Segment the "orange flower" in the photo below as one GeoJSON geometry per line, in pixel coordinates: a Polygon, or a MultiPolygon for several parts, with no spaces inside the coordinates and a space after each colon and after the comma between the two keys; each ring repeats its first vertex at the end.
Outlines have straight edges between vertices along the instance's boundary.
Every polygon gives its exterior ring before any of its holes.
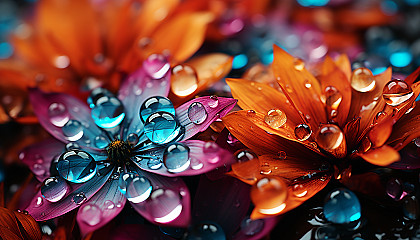
{"type": "Polygon", "coordinates": [[[420,92],[419,83],[413,83],[420,72],[420,68],[404,80],[391,80],[391,68],[376,77],[366,68],[355,69],[352,73],[348,58],[342,54],[336,62],[327,57],[319,69],[317,79],[305,69],[304,62],[291,56],[279,47],[274,46],[274,61],[272,65],[273,75],[261,66],[246,74],[257,80],[260,75],[266,83],[275,78],[280,88],[275,88],[265,83],[240,79],[228,79],[227,81],[242,111],[234,112],[222,119],[229,131],[248,148],[258,155],[250,160],[233,166],[230,174],[252,185],[251,195],[255,208],[251,217],[258,218],[281,214],[298,206],[325,187],[333,175],[339,180],[343,175],[351,172],[345,169],[349,162],[360,157],[375,165],[385,166],[400,160],[399,150],[415,138],[420,136],[420,107],[415,107],[415,100],[420,92]]]}

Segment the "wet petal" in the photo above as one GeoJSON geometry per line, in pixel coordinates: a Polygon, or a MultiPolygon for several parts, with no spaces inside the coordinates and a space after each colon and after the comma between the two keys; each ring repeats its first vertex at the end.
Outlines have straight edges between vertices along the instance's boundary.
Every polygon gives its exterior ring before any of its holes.
{"type": "Polygon", "coordinates": [[[276,76],[277,80],[280,85],[283,92],[288,98],[289,101],[295,106],[297,110],[302,112],[304,116],[309,115],[311,120],[308,120],[309,125],[313,128],[317,127],[319,123],[323,123],[327,121],[325,113],[325,109],[320,98],[322,93],[321,91],[321,87],[317,79],[308,71],[304,67],[302,60],[296,59],[278,46],[273,46],[274,50],[274,60],[272,65],[274,74],[276,76]],[[308,104],[309,101],[312,104],[308,104]]]}
{"type": "Polygon", "coordinates": [[[52,135],[59,140],[65,143],[72,141],[81,146],[91,147],[96,148],[90,144],[92,144],[96,136],[102,136],[107,139],[107,138],[103,131],[98,128],[91,117],[90,109],[83,103],[79,100],[69,95],[57,93],[45,93],[33,87],[30,91],[30,99],[34,109],[34,111],[43,127],[52,135]]]}
{"type": "Polygon", "coordinates": [[[196,134],[205,130],[209,127],[211,123],[218,119],[223,117],[232,110],[235,105],[237,101],[235,99],[218,97],[210,96],[212,97],[207,96],[194,99],[176,108],[176,116],[180,123],[185,129],[185,133],[181,140],[189,139],[196,134]]]}
{"type": "Polygon", "coordinates": [[[19,155],[20,160],[28,166],[32,171],[38,180],[41,182],[50,176],[50,170],[51,162],[58,158],[65,150],[65,145],[61,142],[52,138],[32,145],[23,149],[19,155]]]}
{"type": "Polygon", "coordinates": [[[112,172],[111,169],[102,168],[104,169],[98,171],[101,175],[96,175],[90,180],[83,184],[71,184],[71,190],[63,199],[58,202],[53,203],[45,200],[41,195],[40,191],[36,194],[34,198],[30,204],[26,209],[36,221],[42,221],[54,218],[62,215],[80,206],[81,205],[74,203],[80,201],[82,203],[89,199],[105,184],[112,172]]]}
{"type": "Polygon", "coordinates": [[[78,211],[77,217],[77,221],[80,228],[83,236],[100,228],[106,224],[110,221],[120,213],[124,207],[126,200],[125,196],[119,191],[118,186],[118,180],[114,179],[106,182],[104,186],[88,201],[81,206],[78,211]]]}
{"type": "Polygon", "coordinates": [[[182,179],[174,177],[174,178],[165,177],[142,171],[138,173],[146,178],[152,183],[152,192],[149,198],[142,202],[136,204],[131,202],[130,203],[136,211],[149,221],[155,224],[168,226],[181,227],[186,227],[190,222],[190,194],[188,189],[182,179]]]}
{"type": "Polygon", "coordinates": [[[393,129],[393,123],[394,123],[393,119],[389,119],[380,122],[369,131],[368,136],[369,139],[374,147],[379,147],[383,145],[387,140],[391,134],[393,129]]]}
{"type": "Polygon", "coordinates": [[[23,235],[24,235],[26,239],[41,239],[42,235],[41,231],[38,224],[34,219],[33,217],[28,214],[27,214],[20,212],[16,212],[15,210],[14,214],[19,222],[23,229],[21,231],[23,235]]]}
{"type": "Polygon", "coordinates": [[[351,64],[349,59],[347,55],[343,54],[341,54],[337,60],[335,62],[336,64],[346,76],[347,77],[347,81],[350,81],[352,71],[351,70],[351,64]]]}
{"type": "Polygon", "coordinates": [[[390,165],[392,163],[396,162],[400,160],[400,156],[398,152],[390,146],[384,145],[384,146],[369,151],[363,154],[360,154],[361,157],[368,162],[375,165],[384,166],[390,165]]]}
{"type": "Polygon", "coordinates": [[[352,120],[347,122],[343,130],[347,144],[349,149],[353,149],[355,148],[358,141],[360,126],[360,117],[353,119],[352,120]]]}
{"type": "MultiPolygon", "coordinates": [[[[169,170],[166,166],[164,154],[166,147],[156,148],[142,152],[135,162],[137,166],[144,170],[161,175],[173,177],[176,176],[184,176],[197,175],[208,172],[224,165],[230,165],[235,161],[231,153],[212,142],[207,142],[196,140],[189,140],[176,143],[174,144],[180,144],[188,148],[188,160],[184,163],[179,165],[180,171],[173,169],[169,170]],[[160,167],[155,164],[150,165],[153,162],[157,162],[160,167]]],[[[173,144],[166,144],[167,148],[173,144]]],[[[169,163],[167,164],[173,165],[173,163],[169,163]]],[[[179,158],[174,161],[178,161],[179,158]]]]}
{"type": "MultiPolygon", "coordinates": [[[[22,239],[22,236],[20,232],[16,217],[15,216],[13,212],[5,208],[1,207],[0,208],[0,220],[1,218],[0,225],[0,237],[13,237],[17,236],[22,239]]],[[[14,238],[9,238],[12,239],[14,238]]]]}

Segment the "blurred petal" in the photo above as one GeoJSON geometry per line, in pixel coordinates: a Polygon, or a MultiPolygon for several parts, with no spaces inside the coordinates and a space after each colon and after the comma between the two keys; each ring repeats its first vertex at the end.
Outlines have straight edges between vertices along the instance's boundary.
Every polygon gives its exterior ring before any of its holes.
{"type": "Polygon", "coordinates": [[[344,177],[339,181],[342,183],[348,188],[353,191],[364,194],[368,196],[375,197],[384,197],[386,192],[385,186],[382,182],[380,175],[374,172],[366,172],[368,173],[364,173],[355,175],[353,174],[349,177],[344,177]]]}
{"type": "Polygon", "coordinates": [[[19,222],[23,229],[21,231],[25,238],[25,239],[29,239],[40,240],[42,236],[42,234],[38,224],[34,219],[33,217],[26,213],[18,212],[14,212],[14,214],[19,222]]]}
{"type": "Polygon", "coordinates": [[[44,199],[39,191],[35,196],[30,205],[26,209],[36,221],[42,221],[54,218],[62,215],[80,206],[80,205],[75,203],[73,199],[76,195],[80,198],[84,199],[83,196],[86,198],[84,202],[89,199],[105,184],[112,172],[111,169],[103,169],[98,171],[100,174],[97,174],[91,179],[85,183],[81,184],[71,184],[71,191],[62,199],[58,202],[53,203],[48,201],[44,199]]]}
{"type": "Polygon", "coordinates": [[[140,238],[141,236],[141,239],[162,240],[174,240],[171,237],[163,233],[162,232],[158,227],[151,225],[128,224],[120,226],[113,231],[113,233],[110,238],[112,240],[136,240],[140,238]]]}
{"type": "Polygon", "coordinates": [[[372,164],[382,166],[387,166],[391,164],[400,160],[400,156],[398,152],[393,148],[386,145],[383,146],[372,150],[360,155],[363,159],[372,164]]]}
{"type": "Polygon", "coordinates": [[[343,54],[341,54],[337,60],[335,62],[336,64],[346,76],[348,82],[349,80],[350,82],[351,75],[352,73],[351,68],[351,64],[349,59],[347,55],[343,54]]]}
{"type": "Polygon", "coordinates": [[[271,231],[276,226],[280,219],[279,217],[271,217],[267,218],[261,219],[258,221],[263,221],[263,227],[259,232],[252,235],[248,234],[246,234],[242,231],[240,231],[234,235],[232,239],[235,240],[256,240],[263,239],[263,237],[268,235],[271,231]]]}
{"type": "Polygon", "coordinates": [[[415,82],[420,74],[420,67],[417,68],[417,69],[408,76],[406,77],[404,81],[408,84],[411,85],[415,82]]]}
{"type": "Polygon", "coordinates": [[[40,142],[32,145],[23,149],[19,155],[20,160],[28,166],[34,174],[39,181],[41,182],[50,176],[50,170],[51,162],[58,158],[65,150],[65,145],[61,142],[52,138],[40,142]]]}
{"type": "Polygon", "coordinates": [[[113,179],[106,182],[104,186],[88,201],[81,206],[78,211],[77,217],[77,221],[82,235],[83,236],[100,228],[105,225],[114,218],[121,212],[124,207],[126,200],[125,196],[119,191],[118,186],[118,180],[113,179]]]}
{"type": "Polygon", "coordinates": [[[205,130],[209,127],[211,123],[218,119],[223,117],[232,110],[235,105],[237,101],[234,99],[229,98],[213,97],[206,96],[194,99],[176,108],[176,116],[180,123],[185,129],[185,133],[182,139],[183,140],[189,139],[196,134],[205,130]],[[195,119],[199,123],[194,123],[191,118],[195,119]],[[193,106],[197,108],[189,110],[193,106]]]}

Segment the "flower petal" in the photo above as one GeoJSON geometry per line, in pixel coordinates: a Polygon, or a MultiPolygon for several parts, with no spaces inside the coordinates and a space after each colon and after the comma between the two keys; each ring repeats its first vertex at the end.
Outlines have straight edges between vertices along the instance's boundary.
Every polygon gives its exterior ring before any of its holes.
{"type": "Polygon", "coordinates": [[[180,123],[185,129],[185,133],[181,140],[189,139],[196,134],[205,130],[209,127],[211,123],[218,119],[223,117],[228,114],[236,104],[237,100],[229,98],[213,97],[206,96],[194,99],[176,108],[176,116],[180,123]],[[197,116],[201,116],[197,120],[198,123],[194,123],[190,118],[196,118],[197,116]],[[190,110],[190,106],[196,106],[198,110],[194,111],[190,110]]]}
{"type": "Polygon", "coordinates": [[[387,166],[391,164],[400,160],[400,156],[398,152],[393,148],[389,146],[385,145],[383,145],[383,146],[369,151],[360,155],[363,159],[372,164],[382,166],[387,166]]]}
{"type": "Polygon", "coordinates": [[[336,64],[346,76],[348,81],[350,80],[352,72],[351,69],[351,64],[349,59],[347,55],[345,54],[341,54],[335,62],[336,64]]]}
{"type": "Polygon", "coordinates": [[[321,87],[318,81],[310,72],[305,69],[301,60],[296,59],[278,46],[273,46],[274,54],[274,60],[272,65],[274,74],[283,92],[298,111],[302,112],[304,116],[309,115],[310,119],[308,120],[303,117],[303,120],[308,122],[311,128],[314,129],[318,127],[319,123],[324,123],[327,121],[324,106],[320,99],[321,95],[321,87]]]}
{"type": "Polygon", "coordinates": [[[51,162],[59,157],[63,153],[65,149],[65,145],[61,142],[55,139],[51,138],[24,148],[19,155],[20,160],[29,167],[39,181],[41,182],[50,176],[50,170],[51,162]]]}
{"type": "Polygon", "coordinates": [[[394,123],[393,119],[387,119],[389,120],[384,120],[380,122],[375,126],[368,132],[368,137],[372,144],[372,147],[379,147],[385,144],[385,143],[391,134],[393,129],[393,125],[394,123]]]}
{"type": "Polygon", "coordinates": [[[6,237],[13,236],[17,236],[21,239],[23,239],[18,225],[17,220],[13,212],[5,208],[1,207],[0,208],[0,233],[0,237],[5,237],[5,239],[14,239],[12,238],[8,238],[6,237]],[[9,231],[4,231],[4,230],[8,230],[9,231]]]}
{"type": "Polygon", "coordinates": [[[232,239],[235,240],[255,240],[262,239],[270,233],[277,224],[279,222],[280,218],[278,217],[270,217],[258,220],[263,222],[263,226],[261,230],[257,233],[251,235],[247,234],[246,234],[242,231],[240,231],[234,235],[232,239]]]}
{"type": "Polygon", "coordinates": [[[34,111],[43,127],[52,135],[59,140],[65,143],[72,141],[77,143],[79,146],[92,147],[91,144],[97,136],[102,136],[107,139],[107,137],[101,129],[96,125],[91,117],[90,109],[79,100],[69,95],[57,93],[45,93],[33,87],[30,91],[30,99],[34,109],[34,111]],[[77,127],[70,132],[68,136],[64,134],[62,126],[67,126],[64,124],[69,124],[71,120],[77,120],[77,127]],[[59,110],[50,110],[55,107],[59,110]]]}
{"type": "Polygon", "coordinates": [[[30,205],[26,209],[36,221],[42,221],[54,218],[64,214],[80,206],[73,201],[73,197],[78,196],[84,196],[87,198],[84,200],[88,200],[105,184],[112,172],[111,169],[104,168],[99,171],[100,175],[96,175],[91,179],[85,183],[81,184],[71,184],[71,190],[63,199],[58,202],[54,203],[46,201],[42,196],[40,191],[36,194],[30,205]]]}
{"type": "Polygon", "coordinates": [[[420,67],[417,68],[417,69],[408,76],[406,77],[404,81],[408,84],[411,85],[415,82],[420,74],[420,67]]]}
{"type": "MultiPolygon", "coordinates": [[[[145,151],[139,157],[143,159],[135,162],[137,166],[146,171],[169,177],[180,176],[186,176],[197,175],[208,172],[212,170],[225,165],[229,165],[235,162],[235,161],[231,153],[212,142],[206,142],[198,140],[186,140],[188,141],[178,142],[184,144],[189,148],[189,162],[187,167],[188,168],[180,172],[169,172],[164,163],[159,169],[152,170],[148,165],[148,158],[152,157],[154,162],[155,161],[163,162],[165,148],[155,148],[145,151]]],[[[171,144],[167,144],[168,147],[171,144]]]]}
{"type": "Polygon", "coordinates": [[[42,234],[38,224],[31,215],[24,213],[14,211],[16,212],[13,212],[23,229],[21,229],[22,234],[24,235],[25,239],[29,239],[40,240],[42,236],[42,234]]]}
{"type": "Polygon", "coordinates": [[[118,180],[114,179],[106,182],[104,186],[88,201],[78,210],[77,219],[78,224],[81,232],[83,236],[100,228],[106,224],[110,221],[120,213],[124,207],[126,200],[125,196],[119,191],[118,186],[118,180]]]}
{"type": "Polygon", "coordinates": [[[238,104],[242,109],[247,110],[253,110],[260,113],[265,114],[269,111],[273,109],[278,109],[282,111],[287,116],[287,121],[290,125],[295,126],[302,121],[300,116],[296,110],[289,102],[287,98],[283,93],[276,89],[266,84],[262,83],[255,82],[242,79],[227,79],[226,81],[231,89],[232,95],[233,97],[238,99],[238,104]]]}
{"type": "Polygon", "coordinates": [[[130,202],[133,208],[149,221],[155,224],[168,226],[181,227],[187,227],[190,222],[190,194],[188,189],[183,180],[175,177],[171,178],[157,175],[139,170],[139,174],[147,178],[151,182],[153,190],[150,197],[145,201],[138,203],[134,203],[130,202]]]}

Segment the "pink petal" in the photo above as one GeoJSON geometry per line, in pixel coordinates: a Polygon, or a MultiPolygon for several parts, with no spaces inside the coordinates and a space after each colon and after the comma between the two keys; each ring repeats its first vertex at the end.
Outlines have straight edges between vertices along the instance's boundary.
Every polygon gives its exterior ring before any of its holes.
{"type": "Polygon", "coordinates": [[[146,178],[151,182],[153,190],[148,199],[143,202],[134,204],[135,203],[130,202],[133,208],[149,221],[155,224],[176,227],[187,227],[190,222],[190,194],[188,189],[182,179],[178,178],[170,178],[153,174],[142,171],[138,173],[146,178]]]}
{"type": "MultiPolygon", "coordinates": [[[[173,177],[176,176],[186,176],[197,175],[208,172],[219,167],[226,165],[232,165],[235,161],[232,154],[228,151],[219,147],[218,145],[212,142],[206,142],[198,140],[188,140],[179,143],[185,144],[189,149],[189,158],[190,160],[189,167],[185,170],[177,173],[168,171],[164,164],[158,169],[154,170],[148,167],[148,159],[146,158],[136,163],[140,168],[146,171],[155,173],[161,175],[173,177]]],[[[149,151],[150,152],[146,151],[144,155],[145,157],[150,156],[155,156],[154,160],[159,160],[163,163],[163,155],[165,148],[156,148],[149,151]]]]}
{"type": "Polygon", "coordinates": [[[197,133],[205,130],[209,127],[211,123],[218,119],[223,117],[229,113],[236,104],[237,100],[230,98],[226,98],[211,96],[207,96],[194,99],[180,106],[176,110],[176,115],[181,125],[185,127],[185,133],[182,139],[183,140],[189,139],[197,133]],[[193,123],[192,119],[197,121],[199,123],[193,123]]]}
{"type": "Polygon", "coordinates": [[[37,193],[31,203],[26,209],[36,221],[42,221],[54,218],[64,214],[80,206],[73,201],[73,197],[85,195],[86,199],[85,201],[88,200],[105,184],[112,172],[112,169],[104,169],[100,170],[97,170],[101,173],[96,175],[91,179],[85,183],[81,184],[70,184],[70,190],[63,199],[59,201],[54,203],[50,202],[43,198],[40,191],[37,193]]]}
{"type": "Polygon", "coordinates": [[[101,129],[96,125],[91,117],[91,112],[87,105],[74,97],[63,93],[45,93],[35,87],[29,90],[29,96],[35,113],[39,120],[41,125],[52,135],[59,140],[65,143],[72,141],[76,142],[79,146],[92,147],[95,140],[95,137],[100,136],[107,138],[101,129]],[[81,125],[82,132],[73,136],[65,136],[62,129],[63,125],[71,120],[77,120],[81,125]],[[58,115],[57,110],[53,116],[50,108],[57,105],[57,104],[63,107],[58,115]]]}
{"type": "Polygon", "coordinates": [[[118,186],[118,180],[113,180],[106,182],[104,186],[88,201],[79,208],[77,216],[77,221],[83,237],[90,232],[94,231],[100,228],[106,224],[119,214],[123,208],[125,204],[126,200],[125,196],[119,191],[118,186]]]}
{"type": "Polygon", "coordinates": [[[50,168],[51,162],[57,158],[62,154],[65,149],[65,145],[61,142],[55,139],[51,138],[34,144],[23,149],[19,155],[20,160],[29,167],[39,181],[41,182],[50,176],[50,168]]]}
{"type": "Polygon", "coordinates": [[[279,220],[279,217],[272,217],[270,218],[259,219],[256,221],[263,221],[263,226],[261,230],[257,233],[253,234],[254,235],[247,234],[242,230],[235,234],[232,239],[235,240],[255,240],[262,239],[271,232],[271,230],[275,227],[279,220]]]}
{"type": "Polygon", "coordinates": [[[198,223],[202,221],[212,221],[217,223],[224,229],[226,236],[231,236],[239,228],[241,221],[246,215],[250,205],[250,186],[235,179],[230,177],[225,177],[222,179],[215,181],[210,180],[205,176],[201,176],[194,202],[193,215],[192,213],[194,223],[198,223]]]}
{"type": "Polygon", "coordinates": [[[147,239],[171,240],[174,239],[161,232],[159,228],[155,226],[145,225],[130,224],[128,225],[124,225],[120,226],[115,230],[110,239],[113,240],[126,240],[147,239]]]}

